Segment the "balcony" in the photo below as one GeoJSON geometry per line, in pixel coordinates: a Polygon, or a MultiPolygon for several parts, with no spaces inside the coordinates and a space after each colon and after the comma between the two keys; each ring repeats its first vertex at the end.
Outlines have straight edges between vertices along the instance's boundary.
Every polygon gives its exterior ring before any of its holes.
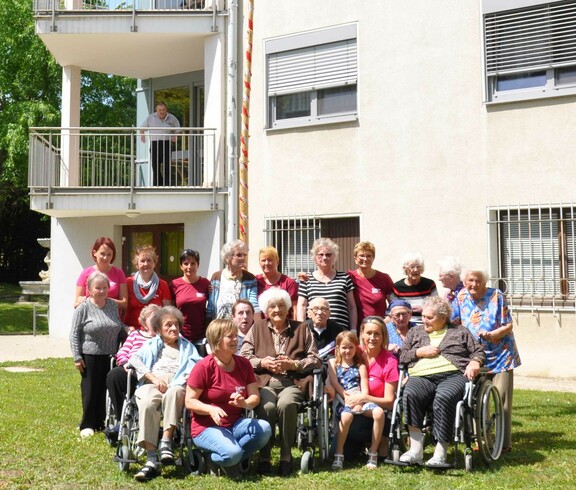
{"type": "Polygon", "coordinates": [[[204,68],[204,46],[208,38],[224,32],[226,15],[224,0],[34,0],[36,32],[61,66],[76,66],[84,70],[145,79],[201,70],[204,68]]]}
{"type": "Polygon", "coordinates": [[[29,175],[28,181],[30,192],[32,209],[54,217],[71,217],[125,214],[129,215],[167,213],[178,211],[205,211],[222,209],[226,191],[223,186],[225,172],[223,158],[219,157],[217,130],[208,128],[179,128],[177,133],[166,133],[166,128],[30,128],[29,175]],[[150,152],[151,140],[165,139],[170,142],[170,170],[162,186],[154,186],[150,152]]]}

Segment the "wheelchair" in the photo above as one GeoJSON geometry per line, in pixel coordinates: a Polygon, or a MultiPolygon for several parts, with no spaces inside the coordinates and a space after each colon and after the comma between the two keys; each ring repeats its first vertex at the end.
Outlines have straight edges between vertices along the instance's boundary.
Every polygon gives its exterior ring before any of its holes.
{"type": "MultiPolygon", "coordinates": [[[[444,469],[460,467],[461,463],[466,471],[472,471],[474,465],[473,456],[474,452],[473,445],[477,445],[479,455],[485,464],[489,465],[498,460],[502,452],[504,433],[504,427],[503,408],[500,393],[493,384],[488,373],[484,369],[475,380],[466,382],[463,398],[457,402],[454,429],[454,441],[453,463],[440,467],[432,467],[436,469],[444,469]],[[464,446],[460,452],[459,445],[464,446]]],[[[409,463],[400,462],[400,455],[408,449],[409,443],[408,431],[403,421],[402,394],[404,382],[408,379],[405,367],[401,367],[397,395],[391,415],[391,424],[389,436],[389,453],[385,463],[409,467],[409,463]]],[[[424,431],[427,437],[431,440],[431,417],[427,416],[424,431]]]]}
{"type": "MultiPolygon", "coordinates": [[[[139,429],[139,415],[137,403],[134,395],[130,396],[132,379],[131,372],[133,370],[128,370],[127,374],[128,378],[127,382],[128,386],[127,394],[123,404],[121,420],[119,422],[119,426],[118,441],[114,461],[118,463],[120,471],[125,472],[129,470],[131,464],[139,463],[144,464],[141,460],[145,454],[145,450],[137,444],[139,429]]],[[[187,466],[186,443],[186,424],[189,424],[189,414],[184,406],[181,420],[174,432],[172,447],[174,454],[174,466],[187,466]]],[[[162,430],[162,427],[159,428],[159,441],[162,430]]]]}
{"type": "Polygon", "coordinates": [[[324,388],[323,369],[318,369],[313,372],[310,394],[306,400],[300,404],[298,413],[297,432],[296,440],[298,449],[302,451],[300,470],[302,474],[306,474],[314,470],[318,465],[327,461],[329,457],[330,440],[331,434],[330,424],[328,395],[324,393],[324,388]]]}

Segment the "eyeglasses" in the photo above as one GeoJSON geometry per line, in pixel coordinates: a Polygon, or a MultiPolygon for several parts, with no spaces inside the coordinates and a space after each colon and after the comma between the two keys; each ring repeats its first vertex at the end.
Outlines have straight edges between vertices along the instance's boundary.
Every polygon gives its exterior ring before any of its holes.
{"type": "Polygon", "coordinates": [[[407,312],[403,312],[401,313],[397,313],[390,316],[393,316],[391,317],[396,319],[397,318],[406,317],[410,315],[411,314],[407,312]]]}
{"type": "Polygon", "coordinates": [[[238,258],[243,258],[247,256],[249,254],[243,253],[237,253],[233,255],[233,257],[238,258]]]}
{"type": "Polygon", "coordinates": [[[321,313],[319,312],[325,313],[329,312],[329,308],[327,307],[311,307],[310,310],[315,313],[321,313]]]}
{"type": "Polygon", "coordinates": [[[331,253],[317,253],[316,256],[319,257],[324,257],[329,258],[333,256],[333,254],[331,253]]]}
{"type": "Polygon", "coordinates": [[[418,265],[408,265],[404,267],[406,268],[404,269],[411,270],[422,270],[422,266],[418,265]]]}

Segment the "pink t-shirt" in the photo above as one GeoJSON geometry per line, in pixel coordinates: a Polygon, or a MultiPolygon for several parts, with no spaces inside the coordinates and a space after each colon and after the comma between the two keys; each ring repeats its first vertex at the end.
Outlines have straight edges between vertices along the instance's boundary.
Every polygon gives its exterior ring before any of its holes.
{"type": "MultiPolygon", "coordinates": [[[[244,410],[229,404],[231,394],[237,391],[247,398],[247,386],[256,382],[255,374],[250,363],[246,358],[234,355],[235,367],[232,372],[227,372],[218,365],[212,353],[197,363],[192,370],[187,383],[190,387],[203,390],[199,400],[204,403],[222,408],[228,415],[222,420],[221,427],[230,428],[243,414],[244,410]]],[[[210,415],[200,415],[193,413],[191,428],[192,437],[196,437],[205,429],[216,425],[210,415]]]]}
{"type": "Polygon", "coordinates": [[[369,365],[368,370],[369,394],[376,397],[384,398],[385,384],[396,382],[399,380],[398,363],[396,357],[387,350],[383,349],[376,359],[369,365]]]}
{"type": "MultiPolygon", "coordinates": [[[[127,282],[124,272],[120,269],[114,266],[112,266],[110,270],[106,274],[110,281],[110,288],[107,296],[112,299],[119,299],[119,286],[127,282]]],[[[84,296],[90,296],[87,284],[88,277],[96,270],[94,266],[90,266],[83,270],[78,279],[76,285],[78,286],[85,287],[84,296]]]]}
{"type": "Polygon", "coordinates": [[[354,285],[354,295],[356,303],[358,315],[358,325],[367,316],[377,315],[382,317],[386,316],[387,302],[387,298],[392,292],[393,286],[393,282],[389,275],[379,271],[370,279],[365,278],[359,275],[357,270],[348,271],[354,285]]]}

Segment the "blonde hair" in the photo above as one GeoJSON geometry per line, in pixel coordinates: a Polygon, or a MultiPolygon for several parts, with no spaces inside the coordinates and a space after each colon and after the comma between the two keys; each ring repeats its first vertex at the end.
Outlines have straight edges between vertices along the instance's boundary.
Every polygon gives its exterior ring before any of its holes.
{"type": "Polygon", "coordinates": [[[354,332],[348,331],[342,331],[337,335],[336,340],[336,347],[335,352],[336,364],[339,365],[342,363],[342,356],[339,348],[343,341],[347,340],[355,346],[355,353],[353,357],[353,361],[355,365],[360,364],[362,359],[361,354],[359,347],[359,340],[357,336],[354,332]]]}
{"type": "Polygon", "coordinates": [[[380,327],[382,333],[383,341],[382,343],[383,349],[388,349],[389,341],[388,331],[385,323],[383,318],[379,316],[366,316],[362,321],[360,325],[360,335],[362,335],[365,327],[368,323],[373,323],[380,327]]]}
{"type": "Polygon", "coordinates": [[[376,256],[376,251],[375,246],[372,242],[366,241],[361,241],[356,244],[353,251],[354,253],[354,257],[355,257],[361,252],[371,252],[374,257],[376,256]]]}
{"type": "Polygon", "coordinates": [[[276,248],[272,246],[267,246],[260,249],[258,257],[260,258],[263,255],[271,258],[277,263],[279,263],[279,256],[278,252],[276,248]]]}
{"type": "Polygon", "coordinates": [[[132,262],[135,267],[138,267],[138,262],[140,254],[149,254],[154,262],[154,263],[158,263],[158,256],[154,247],[150,245],[142,245],[137,247],[133,258],[132,262]]]}
{"type": "Polygon", "coordinates": [[[222,338],[231,333],[236,332],[237,333],[238,329],[231,319],[214,319],[208,326],[206,332],[206,338],[213,353],[216,349],[222,338]]]}

